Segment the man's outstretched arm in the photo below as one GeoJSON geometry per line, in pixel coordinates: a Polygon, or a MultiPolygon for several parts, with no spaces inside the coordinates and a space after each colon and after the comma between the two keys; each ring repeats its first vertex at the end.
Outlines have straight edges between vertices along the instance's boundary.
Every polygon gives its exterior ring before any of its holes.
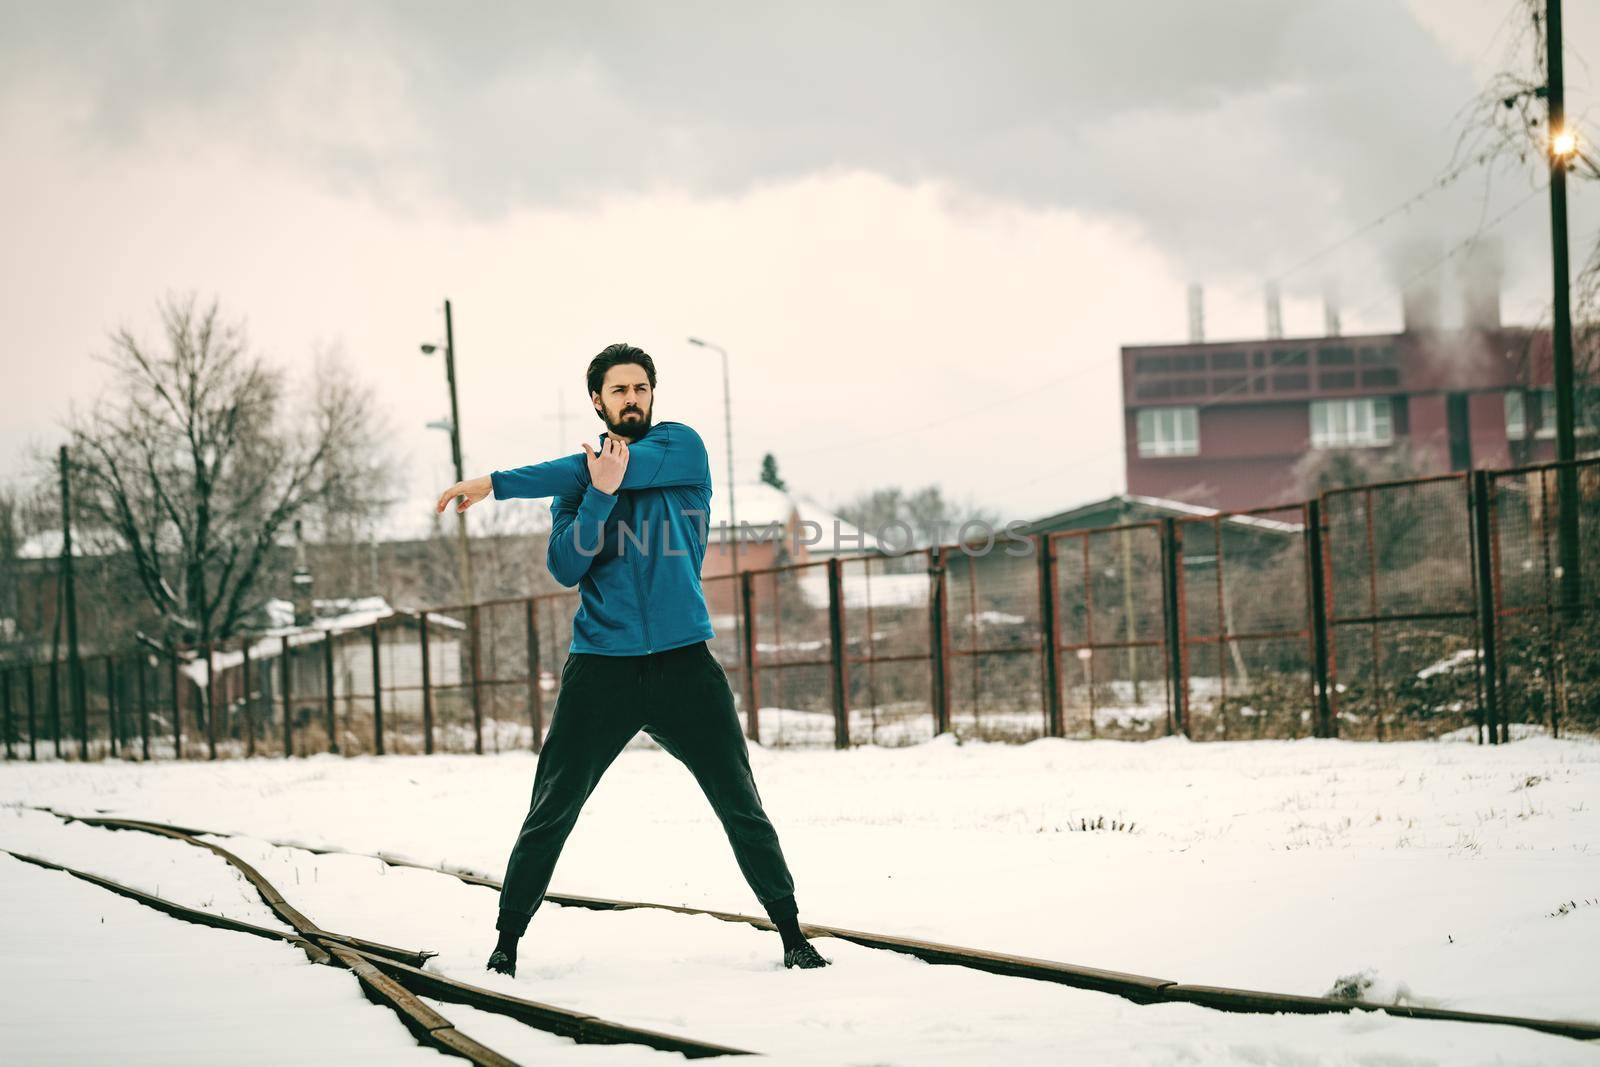
{"type": "Polygon", "coordinates": [[[540,498],[582,493],[592,484],[609,494],[621,489],[691,485],[711,486],[709,463],[703,442],[695,430],[680,422],[659,423],[647,436],[633,443],[608,435],[598,454],[585,443],[584,452],[518,468],[502,470],[454,484],[441,495],[436,511],[441,514],[451,498],[464,498],[457,508],[460,512],[492,494],[495,499],[540,498]],[[603,476],[596,476],[597,463],[605,468],[603,476]],[[615,484],[610,483],[611,474],[618,475],[615,484]]]}
{"type": "Polygon", "coordinates": [[[622,481],[627,466],[627,450],[624,442],[607,438],[598,454],[584,444],[585,456],[566,457],[508,472],[500,471],[455,483],[442,493],[436,505],[436,513],[442,513],[451,500],[459,498],[457,512],[463,512],[492,493],[499,499],[510,497],[542,497],[581,493],[592,484],[604,494],[614,494],[622,481]],[[581,477],[567,469],[574,459],[587,477],[581,477]]]}

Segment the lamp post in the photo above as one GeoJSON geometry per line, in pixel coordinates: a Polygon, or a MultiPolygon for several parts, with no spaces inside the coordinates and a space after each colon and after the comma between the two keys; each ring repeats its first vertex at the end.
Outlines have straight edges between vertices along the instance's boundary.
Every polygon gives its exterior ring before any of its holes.
{"type": "Polygon", "coordinates": [[[711,349],[721,354],[724,394],[725,434],[728,473],[727,477],[730,514],[730,526],[732,530],[731,551],[731,569],[736,583],[739,571],[738,560],[738,528],[735,505],[734,461],[731,415],[731,395],[729,383],[728,354],[722,347],[695,337],[688,337],[688,343],[698,346],[711,349]]]}
{"type": "MultiPolygon", "coordinates": [[[[457,483],[464,480],[463,458],[461,445],[459,412],[454,362],[452,303],[446,298],[444,305],[446,335],[444,349],[445,365],[450,402],[450,415],[447,423],[440,421],[429,423],[428,428],[449,429],[453,464],[457,483]]],[[[465,513],[457,510],[461,581],[466,594],[466,602],[470,604],[476,602],[465,513]]],[[[425,357],[434,354],[438,348],[435,344],[425,343],[419,347],[425,357]]]]}
{"type": "Polygon", "coordinates": [[[1566,126],[1564,90],[1562,22],[1560,0],[1548,0],[1545,11],[1547,79],[1546,88],[1553,275],[1552,347],[1557,424],[1556,458],[1564,465],[1557,469],[1558,516],[1558,552],[1561,569],[1562,608],[1574,610],[1581,594],[1578,477],[1572,462],[1576,457],[1575,432],[1575,399],[1568,254],[1566,172],[1577,152],[1576,135],[1566,126]]]}

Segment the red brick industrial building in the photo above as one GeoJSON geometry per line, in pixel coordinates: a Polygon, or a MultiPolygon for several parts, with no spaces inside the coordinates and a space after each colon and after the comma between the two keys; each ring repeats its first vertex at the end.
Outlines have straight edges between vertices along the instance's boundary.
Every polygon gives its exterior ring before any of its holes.
{"type": "Polygon", "coordinates": [[[1127,485],[1129,494],[1172,499],[1233,510],[1298,500],[1305,495],[1305,468],[1324,449],[1355,449],[1369,456],[1404,448],[1417,474],[1553,460],[1555,419],[1549,330],[1501,326],[1498,289],[1485,288],[1463,294],[1463,327],[1441,328],[1437,290],[1408,294],[1404,300],[1405,328],[1400,333],[1129,346],[1122,349],[1127,485]]]}

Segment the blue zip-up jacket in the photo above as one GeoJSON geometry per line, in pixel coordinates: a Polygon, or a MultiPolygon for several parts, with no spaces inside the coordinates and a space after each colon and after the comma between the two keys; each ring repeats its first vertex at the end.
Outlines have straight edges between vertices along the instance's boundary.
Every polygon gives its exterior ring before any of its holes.
{"type": "Polygon", "coordinates": [[[571,652],[640,656],[714,638],[700,579],[705,550],[712,484],[707,454],[700,436],[686,424],[668,421],[652,425],[645,435],[628,444],[629,463],[615,495],[594,488],[583,452],[514,469],[491,471],[494,499],[553,497],[546,567],[561,585],[580,587],[580,606],[573,619],[571,652]]]}

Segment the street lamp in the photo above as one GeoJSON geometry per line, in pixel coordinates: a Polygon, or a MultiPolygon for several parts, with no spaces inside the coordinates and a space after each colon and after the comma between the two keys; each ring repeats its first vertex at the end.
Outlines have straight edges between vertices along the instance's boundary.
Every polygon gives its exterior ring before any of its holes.
{"type": "Polygon", "coordinates": [[[720,346],[692,336],[687,341],[693,345],[714,350],[721,355],[723,376],[725,419],[725,434],[728,474],[727,478],[730,510],[730,526],[733,532],[731,544],[731,568],[736,582],[738,577],[738,527],[735,508],[734,462],[731,416],[731,395],[729,383],[728,352],[720,346]]]}
{"type": "Polygon", "coordinates": [[[1553,156],[1565,163],[1569,163],[1577,152],[1577,140],[1575,134],[1568,130],[1560,130],[1553,135],[1550,141],[1550,149],[1553,156]]]}
{"type": "MultiPolygon", "coordinates": [[[[457,482],[465,481],[460,433],[460,424],[454,361],[452,303],[447,299],[443,302],[446,334],[444,348],[445,365],[450,402],[450,414],[448,419],[427,423],[428,428],[446,429],[450,435],[453,464],[457,482]]],[[[475,602],[472,568],[465,513],[457,509],[460,574],[468,605],[475,602]]],[[[431,356],[439,350],[439,345],[424,342],[419,348],[424,356],[431,356]]]]}

